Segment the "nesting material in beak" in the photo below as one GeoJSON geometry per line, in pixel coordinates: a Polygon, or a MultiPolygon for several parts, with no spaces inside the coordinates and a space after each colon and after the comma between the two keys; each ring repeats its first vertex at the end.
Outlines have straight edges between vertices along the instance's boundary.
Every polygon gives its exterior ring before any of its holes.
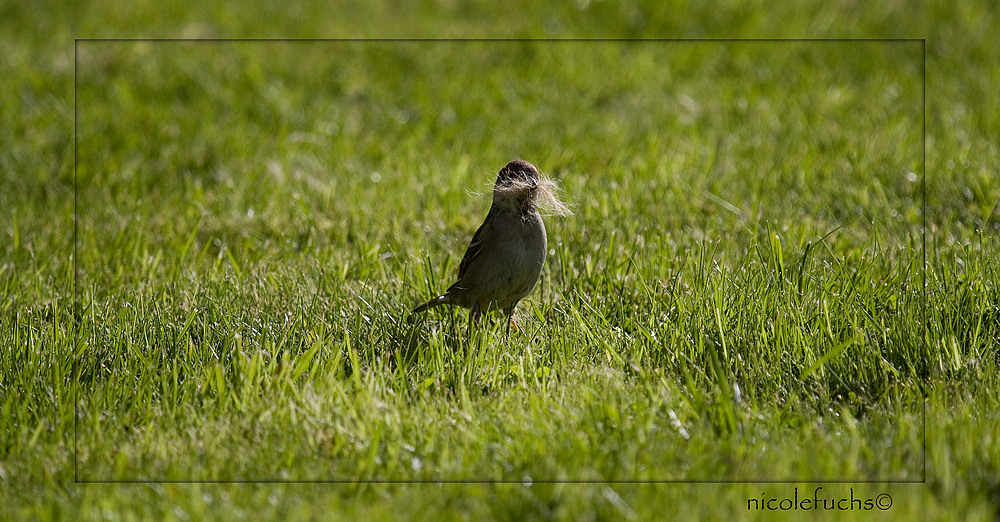
{"type": "Polygon", "coordinates": [[[568,216],[573,214],[570,208],[562,202],[560,198],[561,188],[556,180],[545,178],[540,178],[535,183],[539,201],[539,207],[542,214],[556,216],[568,216]]]}
{"type": "Polygon", "coordinates": [[[529,197],[536,202],[540,211],[543,215],[556,216],[565,216],[572,215],[572,211],[560,200],[561,189],[557,180],[550,179],[540,174],[537,178],[516,178],[510,179],[493,187],[494,198],[508,199],[513,198],[529,197]]]}

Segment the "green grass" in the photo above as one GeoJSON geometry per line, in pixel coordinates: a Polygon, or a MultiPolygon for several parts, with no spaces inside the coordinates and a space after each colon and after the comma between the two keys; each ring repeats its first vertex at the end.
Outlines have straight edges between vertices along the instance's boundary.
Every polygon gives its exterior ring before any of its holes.
{"type": "MultiPolygon", "coordinates": [[[[928,40],[926,114],[921,42],[93,42],[65,43],[65,33],[96,35],[89,11],[76,26],[54,21],[61,46],[26,34],[1,63],[3,118],[4,245],[0,250],[0,408],[7,423],[0,432],[1,513],[18,518],[657,518],[664,513],[711,519],[774,514],[746,509],[750,499],[798,497],[891,496],[893,518],[995,518],[1000,511],[998,399],[998,153],[988,139],[998,127],[995,97],[986,97],[1000,49],[977,40],[928,40]],[[575,214],[546,219],[551,250],[538,289],[518,307],[516,332],[507,337],[502,319],[487,323],[468,342],[463,310],[438,309],[414,319],[407,310],[450,285],[461,255],[488,207],[489,184],[499,166],[520,156],[559,180],[575,214]],[[922,177],[925,115],[928,178],[922,177]],[[922,232],[925,180],[928,233],[922,232]]],[[[947,13],[954,30],[988,31],[975,11],[947,13]]],[[[596,2],[580,26],[586,35],[606,5],[596,2]]],[[[892,10],[874,13],[866,30],[887,36],[878,25],[892,10]]],[[[32,21],[37,12],[11,7],[7,17],[32,21]]],[[[713,25],[739,13],[723,9],[713,25]]],[[[296,15],[276,15],[279,28],[296,15]]]]}

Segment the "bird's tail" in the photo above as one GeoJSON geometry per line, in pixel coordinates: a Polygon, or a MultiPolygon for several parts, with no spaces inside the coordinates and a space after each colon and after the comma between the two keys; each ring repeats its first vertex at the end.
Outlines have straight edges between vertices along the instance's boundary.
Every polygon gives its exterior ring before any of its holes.
{"type": "Polygon", "coordinates": [[[448,293],[435,298],[414,308],[411,312],[411,314],[415,314],[420,313],[430,308],[443,304],[447,304],[451,302],[451,297],[448,293]]]}

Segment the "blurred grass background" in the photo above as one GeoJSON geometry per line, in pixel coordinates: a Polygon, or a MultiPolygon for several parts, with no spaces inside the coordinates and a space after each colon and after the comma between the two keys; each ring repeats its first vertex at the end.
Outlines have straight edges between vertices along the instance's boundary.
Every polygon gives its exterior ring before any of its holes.
{"type": "MultiPolygon", "coordinates": [[[[552,258],[539,313],[560,315],[582,306],[571,294],[599,295],[626,280],[600,279],[601,260],[659,255],[669,262],[638,273],[668,281],[691,247],[716,244],[710,258],[739,267],[748,248],[781,252],[769,230],[747,235],[756,223],[774,223],[790,252],[801,256],[807,242],[848,221],[831,242],[833,252],[849,252],[867,284],[910,282],[910,291],[868,291],[864,297],[914,299],[919,264],[920,195],[909,172],[920,173],[920,45],[907,42],[836,44],[366,42],[188,43],[77,42],[73,38],[465,37],[926,38],[927,256],[929,263],[929,366],[920,371],[917,329],[901,334],[903,378],[859,375],[871,388],[847,388],[880,412],[862,430],[923,436],[919,428],[885,429],[886,418],[912,424],[913,397],[883,387],[930,384],[927,485],[895,486],[896,514],[990,519],[1000,510],[995,411],[997,304],[998,159],[997,8],[990,4],[816,2],[777,12],[767,6],[569,2],[552,6],[427,2],[414,6],[373,2],[362,5],[233,3],[194,7],[171,3],[118,5],[96,3],[3,5],[0,136],[3,320],[9,346],[0,394],[8,424],[0,460],[4,505],[11,516],[39,518],[155,517],[326,516],[400,516],[418,502],[429,516],[653,517],[658,509],[704,517],[741,516],[744,498],[787,493],[779,486],[447,485],[428,495],[428,486],[73,485],[73,408],[67,407],[73,262],[80,262],[81,303],[92,318],[123,320],[112,325],[85,320],[85,343],[137,339],[149,323],[181,331],[182,312],[147,323],[150,312],[183,311],[229,296],[247,316],[228,317],[223,304],[201,332],[246,332],[223,321],[274,328],[273,318],[291,309],[316,314],[295,326],[350,324],[327,305],[382,290],[364,289],[373,279],[393,286],[397,313],[451,277],[443,258],[458,256],[485,203],[471,196],[507,158],[524,156],[561,179],[578,212],[549,228],[563,244],[552,258]],[[73,110],[78,110],[79,254],[73,258],[73,110]],[[328,303],[301,303],[337,270],[350,285],[326,287],[328,303]],[[505,114],[547,139],[530,140],[517,128],[498,128],[505,114]],[[264,275],[232,293],[233,270],[264,275]],[[555,90],[543,77],[577,80],[555,90]],[[827,161],[841,150],[856,151],[861,157],[827,161]],[[687,499],[721,498],[707,509],[687,499]],[[552,293],[566,292],[567,305],[554,303],[552,293]],[[634,219],[622,209],[663,220],[634,219]],[[422,254],[433,267],[414,266],[422,254]],[[516,79],[486,72],[510,70],[516,79]]],[[[141,402],[170,392],[131,382],[142,393],[128,397],[129,363],[96,357],[92,400],[80,410],[135,420],[149,414],[141,402]]],[[[715,437],[700,438],[670,464],[690,468],[672,478],[735,470],[708,457],[715,437]]],[[[643,300],[627,293],[596,298],[597,313],[629,332],[658,331],[626,320],[643,300]]],[[[184,479],[184,469],[162,470],[165,456],[120,467],[84,451],[84,469],[129,478],[138,469],[184,479]]],[[[914,477],[914,441],[889,441],[903,450],[871,475],[914,477]]],[[[609,404],[644,404],[653,411],[684,411],[651,395],[639,401],[611,377],[609,404]]],[[[484,417],[500,423],[511,409],[529,408],[513,399],[484,417]]],[[[776,378],[756,381],[801,391],[783,379],[801,370],[784,366],[776,378]]],[[[832,388],[818,392],[816,408],[839,406],[832,388]]],[[[777,441],[787,452],[816,443],[803,429],[804,441],[777,441]]],[[[113,439],[87,439],[87,449],[123,448],[113,439]]],[[[814,473],[846,470],[820,458],[814,473]]],[[[584,391],[594,375],[564,377],[584,391]]],[[[913,300],[899,323],[914,329],[913,300]]],[[[184,452],[154,439],[147,449],[184,452]]],[[[287,332],[262,332],[260,339],[289,339],[287,332]]],[[[660,360],[678,373],[690,361],[660,360]]],[[[358,397],[360,414],[374,407],[358,397]]],[[[108,354],[135,354],[116,346],[108,354]]]]}

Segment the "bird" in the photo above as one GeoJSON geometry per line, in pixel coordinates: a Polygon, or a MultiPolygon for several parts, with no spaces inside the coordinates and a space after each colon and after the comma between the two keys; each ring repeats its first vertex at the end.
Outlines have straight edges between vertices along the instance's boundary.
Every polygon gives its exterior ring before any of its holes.
{"type": "Polygon", "coordinates": [[[417,314],[433,307],[446,304],[469,308],[470,336],[472,325],[480,322],[483,313],[500,310],[506,313],[508,333],[516,305],[533,290],[538,280],[546,257],[547,241],[545,227],[538,209],[539,171],[535,166],[525,160],[515,160],[506,164],[499,172],[494,188],[491,207],[484,221],[473,236],[458,269],[457,280],[441,295],[414,308],[410,314],[417,314]]]}

